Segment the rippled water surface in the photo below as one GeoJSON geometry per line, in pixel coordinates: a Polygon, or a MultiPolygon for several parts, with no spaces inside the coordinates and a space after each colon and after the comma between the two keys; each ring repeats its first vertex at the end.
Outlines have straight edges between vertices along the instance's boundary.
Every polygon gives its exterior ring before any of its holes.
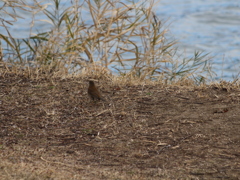
{"type": "Polygon", "coordinates": [[[170,28],[171,32],[180,43],[178,45],[181,50],[186,52],[186,55],[192,55],[195,50],[201,50],[206,52],[210,52],[214,56],[213,61],[214,65],[213,67],[217,74],[217,78],[223,78],[221,79],[231,80],[233,76],[237,76],[240,71],[240,0],[167,0],[161,0],[160,5],[157,11],[160,18],[166,20],[171,23],[170,28]]]}

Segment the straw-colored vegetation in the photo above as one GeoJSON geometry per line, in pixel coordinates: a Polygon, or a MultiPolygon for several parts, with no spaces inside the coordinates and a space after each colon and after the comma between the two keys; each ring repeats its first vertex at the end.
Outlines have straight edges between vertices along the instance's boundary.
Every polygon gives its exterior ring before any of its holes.
{"type": "Polygon", "coordinates": [[[2,49],[1,61],[6,67],[17,68],[16,71],[22,72],[24,68],[24,73],[31,77],[37,77],[42,76],[51,77],[56,76],[65,77],[69,75],[81,75],[99,78],[109,77],[110,75],[117,75],[122,79],[143,81],[144,80],[165,80],[167,83],[181,80],[192,79],[197,83],[205,82],[206,77],[210,77],[209,60],[206,55],[196,52],[192,58],[187,58],[176,56],[176,42],[166,39],[167,29],[163,29],[163,24],[154,10],[156,6],[157,2],[153,0],[149,1],[143,0],[135,1],[126,1],[116,0],[104,1],[98,0],[70,1],[67,3],[60,3],[60,0],[52,0],[45,4],[37,0],[27,4],[23,1],[17,1],[5,2],[1,8],[0,12],[5,15],[1,24],[5,29],[5,33],[0,34],[2,49]],[[8,28],[21,17],[16,13],[18,8],[32,14],[31,30],[35,28],[37,13],[44,13],[42,20],[51,27],[45,31],[34,34],[31,31],[28,38],[18,39],[14,38],[8,28]]]}
{"type": "Polygon", "coordinates": [[[210,60],[206,55],[196,52],[192,58],[186,58],[176,55],[176,42],[168,39],[168,31],[155,12],[156,2],[144,0],[138,2],[114,0],[72,0],[65,4],[59,0],[51,0],[47,1],[33,0],[29,4],[22,0],[11,0],[0,3],[1,23],[6,32],[0,31],[1,46],[0,53],[0,179],[12,180],[17,179],[111,179],[136,179],[238,179],[240,166],[239,149],[239,121],[240,113],[239,106],[240,98],[239,84],[236,79],[233,83],[222,82],[210,85],[204,84],[206,78],[211,77],[210,60]],[[18,13],[19,9],[32,15],[31,30],[28,37],[20,39],[13,36],[9,29],[21,17],[18,13]],[[90,100],[87,95],[88,78],[99,79],[96,83],[105,100],[94,102],[90,100]],[[49,29],[33,34],[37,21],[36,15],[42,12],[43,22],[49,25],[49,29]]]}

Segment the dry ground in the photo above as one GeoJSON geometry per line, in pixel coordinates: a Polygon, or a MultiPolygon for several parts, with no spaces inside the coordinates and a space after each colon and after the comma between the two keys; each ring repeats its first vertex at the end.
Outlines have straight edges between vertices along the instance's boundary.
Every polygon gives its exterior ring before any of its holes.
{"type": "Polygon", "coordinates": [[[236,86],[227,84],[198,87],[165,86],[161,85],[121,86],[115,86],[108,82],[103,83],[104,87],[98,84],[107,102],[93,102],[89,100],[86,91],[88,83],[80,79],[54,80],[31,80],[24,77],[7,74],[0,74],[0,179],[97,179],[108,179],[115,180],[138,179],[240,179],[240,90],[236,86]]]}

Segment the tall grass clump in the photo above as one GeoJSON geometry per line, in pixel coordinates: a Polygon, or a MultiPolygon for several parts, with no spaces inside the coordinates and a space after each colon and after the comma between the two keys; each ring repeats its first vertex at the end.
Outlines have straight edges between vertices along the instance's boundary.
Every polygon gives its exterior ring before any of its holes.
{"type": "MultiPolygon", "coordinates": [[[[169,82],[184,79],[193,78],[197,82],[203,82],[206,77],[202,75],[208,72],[208,67],[209,59],[200,53],[195,53],[192,58],[187,59],[175,56],[176,50],[175,41],[171,41],[166,38],[167,30],[163,28],[163,24],[156,14],[154,8],[157,3],[153,0],[126,1],[118,0],[99,0],[69,1],[68,4],[61,3],[60,0],[50,0],[45,4],[37,0],[35,0],[29,5],[21,1],[12,1],[3,5],[0,10],[5,13],[4,8],[11,7],[12,9],[19,8],[32,13],[32,20],[31,27],[35,27],[35,14],[42,12],[45,17],[44,21],[52,27],[43,32],[32,34],[27,38],[19,39],[14,38],[9,31],[6,23],[10,26],[12,22],[2,20],[2,24],[7,32],[7,35],[0,34],[0,37],[7,48],[3,49],[3,61],[13,66],[19,65],[23,68],[27,68],[29,71],[34,70],[34,72],[43,72],[49,76],[56,75],[77,74],[84,73],[94,76],[94,75],[101,76],[111,73],[128,79],[135,78],[142,80],[148,79],[153,80],[165,79],[169,82]]],[[[16,21],[19,16],[13,10],[13,14],[6,14],[11,17],[16,21]]]]}

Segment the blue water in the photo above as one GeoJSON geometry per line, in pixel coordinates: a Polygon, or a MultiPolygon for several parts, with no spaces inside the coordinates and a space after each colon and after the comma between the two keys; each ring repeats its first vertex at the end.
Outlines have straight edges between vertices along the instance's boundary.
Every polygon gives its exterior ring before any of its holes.
{"type": "MultiPolygon", "coordinates": [[[[179,41],[177,45],[180,54],[183,54],[187,57],[192,56],[196,50],[203,51],[213,56],[213,69],[216,73],[216,79],[232,80],[233,77],[237,77],[240,70],[240,0],[161,0],[155,9],[159,18],[165,22],[165,26],[169,29],[170,33],[175,39],[179,41]]],[[[4,23],[8,26],[13,37],[22,38],[26,38],[38,32],[44,32],[52,26],[44,22],[39,19],[46,19],[43,14],[37,14],[35,18],[40,21],[35,21],[35,27],[31,29],[31,14],[18,10],[18,12],[26,19],[20,19],[16,22],[13,22],[13,27],[4,23]]],[[[9,16],[3,15],[0,10],[1,19],[12,20],[9,16]]],[[[0,25],[0,33],[7,35],[7,32],[0,25]]],[[[65,6],[67,6],[67,0],[62,0],[65,6]]],[[[52,8],[49,5],[49,10],[52,8]]],[[[2,3],[0,2],[0,8],[2,3]]],[[[45,3],[49,1],[44,1],[45,3]]]]}
{"type": "Polygon", "coordinates": [[[195,50],[198,50],[206,52],[210,52],[213,57],[213,69],[217,74],[217,79],[232,80],[233,77],[237,77],[240,70],[240,0],[166,0],[161,0],[160,5],[157,11],[160,18],[170,24],[169,28],[171,32],[179,42],[178,46],[181,52],[185,52],[186,56],[191,56],[195,50]]]}

